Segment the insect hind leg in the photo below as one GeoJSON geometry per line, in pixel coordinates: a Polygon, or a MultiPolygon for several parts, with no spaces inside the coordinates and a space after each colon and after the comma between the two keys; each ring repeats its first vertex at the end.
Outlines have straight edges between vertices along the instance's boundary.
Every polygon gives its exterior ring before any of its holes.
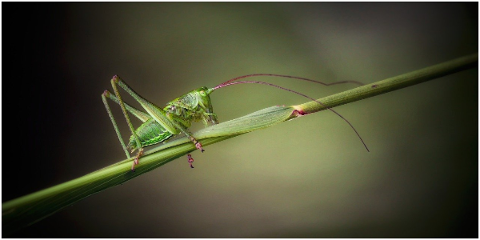
{"type": "Polygon", "coordinates": [[[117,134],[117,136],[123,148],[127,158],[131,158],[130,154],[128,150],[130,146],[126,146],[126,145],[118,128],[118,126],[108,103],[107,98],[116,103],[121,107],[127,122],[127,123],[131,130],[132,134],[135,138],[137,143],[137,146],[132,152],[135,150],[138,150],[137,154],[135,157],[134,162],[132,166],[132,171],[134,171],[134,166],[138,164],[140,158],[143,154],[143,149],[141,145],[138,145],[139,142],[138,137],[133,129],[133,127],[129,117],[127,111],[132,114],[143,122],[144,122],[150,119],[150,116],[146,113],[138,110],[134,108],[123,102],[112,78],[112,85],[114,89],[115,95],[111,93],[107,90],[105,90],[101,97],[107,111],[117,134]]]}
{"type": "Polygon", "coordinates": [[[114,128],[118,138],[126,155],[127,159],[131,157],[126,145],[119,130],[118,126],[114,117],[111,110],[107,100],[106,97],[109,97],[110,94],[111,93],[106,90],[101,96],[107,112],[109,116],[114,128]]]}

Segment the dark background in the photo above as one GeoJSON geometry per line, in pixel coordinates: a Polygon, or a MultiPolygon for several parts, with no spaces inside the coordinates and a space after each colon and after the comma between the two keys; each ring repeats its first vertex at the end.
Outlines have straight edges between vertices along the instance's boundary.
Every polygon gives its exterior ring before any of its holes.
{"type": "MultiPolygon", "coordinates": [[[[191,90],[205,85],[210,87],[234,77],[252,73],[273,73],[300,76],[330,82],[349,79],[369,83],[473,53],[478,52],[478,3],[67,3],[2,3],[2,202],[76,178],[125,158],[101,101],[100,94],[110,87],[110,77],[117,73],[139,93],[159,106],[191,90]]],[[[372,151],[368,154],[352,131],[340,118],[326,111],[206,147],[205,154],[194,152],[196,169],[190,170],[184,157],[139,178],[85,199],[17,233],[15,237],[478,237],[478,71],[472,69],[397,91],[335,108],[356,127],[372,151]]],[[[221,122],[270,106],[298,104],[307,101],[298,96],[264,86],[249,85],[226,88],[213,94],[211,99],[221,122]]],[[[325,87],[290,80],[262,78],[317,98],[345,90],[354,86],[325,87]]],[[[118,120],[126,136],[128,131],[122,120],[118,120]]],[[[115,109],[117,119],[122,119],[121,112],[115,109]]]]}

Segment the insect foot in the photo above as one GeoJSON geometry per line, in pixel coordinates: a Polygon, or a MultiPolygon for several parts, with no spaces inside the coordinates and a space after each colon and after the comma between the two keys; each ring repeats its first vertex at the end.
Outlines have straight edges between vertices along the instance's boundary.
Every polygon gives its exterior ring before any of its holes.
{"type": "Polygon", "coordinates": [[[143,148],[139,149],[137,154],[134,160],[133,164],[131,168],[132,171],[135,171],[135,164],[136,166],[139,162],[139,158],[143,155],[143,148]]]}
{"type": "Polygon", "coordinates": [[[196,140],[195,138],[191,137],[190,136],[190,140],[194,143],[196,148],[202,152],[204,152],[204,148],[203,150],[201,143],[196,140]]]}
{"type": "Polygon", "coordinates": [[[194,168],[193,164],[194,160],[191,156],[191,154],[189,154],[187,155],[188,159],[188,162],[191,168],[194,168]]]}

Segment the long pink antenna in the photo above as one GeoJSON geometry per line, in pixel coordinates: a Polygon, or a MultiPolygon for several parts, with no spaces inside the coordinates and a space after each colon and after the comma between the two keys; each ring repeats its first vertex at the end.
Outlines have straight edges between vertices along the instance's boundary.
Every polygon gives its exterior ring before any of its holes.
{"type": "Polygon", "coordinates": [[[314,80],[306,78],[291,76],[287,75],[273,74],[268,74],[261,73],[257,74],[252,74],[240,76],[229,80],[219,85],[223,85],[240,79],[251,77],[266,76],[277,77],[290,78],[295,79],[312,82],[321,84],[325,86],[329,86],[339,84],[350,83],[357,84],[361,86],[365,84],[362,83],[357,81],[339,81],[331,83],[326,83],[316,80],[314,80]]]}
{"type": "Polygon", "coordinates": [[[262,84],[278,88],[287,91],[291,92],[309,99],[316,102],[321,105],[325,107],[337,115],[349,124],[350,127],[352,128],[363,144],[368,152],[370,152],[366,144],[360,135],[351,123],[340,114],[331,108],[326,106],[326,105],[317,100],[299,92],[289,89],[273,84],[267,82],[259,81],[236,81],[236,80],[244,78],[260,76],[268,76],[283,77],[296,79],[319,83],[326,86],[343,83],[354,83],[358,84],[363,85],[362,83],[354,81],[344,81],[331,83],[329,84],[314,80],[303,78],[284,75],[270,74],[249,74],[251,75],[246,75],[235,78],[232,79],[220,84],[212,89],[212,91],[221,88],[237,84],[252,83],[258,84],[262,84]]]}

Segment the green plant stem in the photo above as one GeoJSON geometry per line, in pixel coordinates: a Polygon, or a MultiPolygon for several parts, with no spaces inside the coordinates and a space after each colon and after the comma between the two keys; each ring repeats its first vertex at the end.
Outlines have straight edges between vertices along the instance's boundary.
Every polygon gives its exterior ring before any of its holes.
{"type": "MultiPolygon", "coordinates": [[[[195,150],[195,146],[187,138],[183,137],[145,152],[134,172],[130,171],[132,158],[124,160],[76,179],[6,202],[2,204],[3,222],[3,231],[4,235],[10,234],[24,227],[32,224],[86,197],[106,189],[123,183],[175,159],[195,150]]],[[[314,101],[295,106],[283,107],[270,107],[236,119],[205,128],[192,135],[205,146],[252,131],[264,128],[298,117],[298,110],[306,114],[326,110],[325,106],[332,107],[352,102],[409,86],[477,66],[478,54],[474,54],[464,57],[370,84],[316,100],[324,104],[323,106],[314,101]]]]}
{"type": "Polygon", "coordinates": [[[326,109],[326,106],[333,107],[371,97],[410,86],[457,72],[474,67],[478,66],[478,54],[472,54],[466,56],[442,63],[397,76],[359,87],[326,97],[317,100],[324,104],[324,107],[313,101],[296,106],[301,109],[306,113],[312,113],[326,109]]]}

